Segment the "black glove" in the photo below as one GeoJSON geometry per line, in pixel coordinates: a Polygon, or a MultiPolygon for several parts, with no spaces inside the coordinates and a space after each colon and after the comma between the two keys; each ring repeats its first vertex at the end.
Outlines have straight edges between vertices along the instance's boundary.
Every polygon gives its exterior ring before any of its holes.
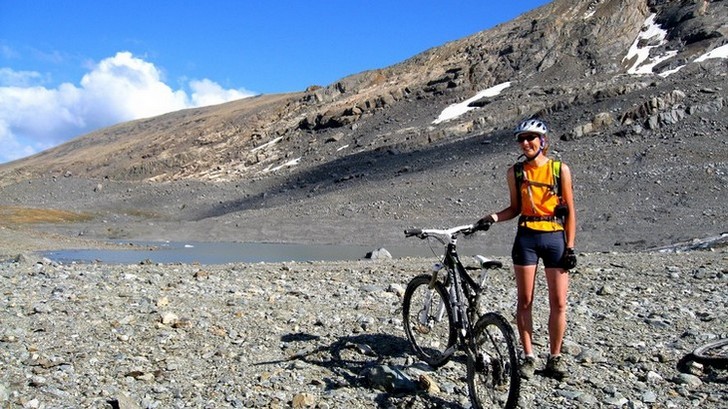
{"type": "Polygon", "coordinates": [[[487,231],[490,227],[495,221],[492,215],[488,215],[478,220],[474,226],[474,230],[480,230],[487,231]]]}
{"type": "Polygon", "coordinates": [[[561,260],[561,267],[566,270],[570,270],[576,267],[577,263],[577,258],[574,252],[574,248],[567,248],[564,253],[561,260]]]}

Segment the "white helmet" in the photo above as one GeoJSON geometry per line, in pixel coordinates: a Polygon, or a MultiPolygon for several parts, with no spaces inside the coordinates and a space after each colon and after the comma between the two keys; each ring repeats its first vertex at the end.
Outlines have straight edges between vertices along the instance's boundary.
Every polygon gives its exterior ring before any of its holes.
{"type": "Polygon", "coordinates": [[[514,135],[517,136],[523,133],[536,133],[542,136],[542,137],[548,133],[548,128],[544,122],[536,118],[532,118],[521,122],[514,130],[514,135]]]}

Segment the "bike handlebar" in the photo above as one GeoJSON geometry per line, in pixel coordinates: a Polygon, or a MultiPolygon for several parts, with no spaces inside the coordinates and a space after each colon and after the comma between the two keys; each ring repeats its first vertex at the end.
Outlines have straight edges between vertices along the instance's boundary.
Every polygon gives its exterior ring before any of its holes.
{"type": "Polygon", "coordinates": [[[446,229],[421,229],[419,228],[405,229],[404,233],[406,237],[411,237],[415,236],[421,239],[424,239],[428,237],[437,237],[442,243],[447,243],[454,239],[461,234],[469,235],[481,230],[485,231],[489,229],[491,223],[475,223],[477,224],[464,225],[446,229]]]}

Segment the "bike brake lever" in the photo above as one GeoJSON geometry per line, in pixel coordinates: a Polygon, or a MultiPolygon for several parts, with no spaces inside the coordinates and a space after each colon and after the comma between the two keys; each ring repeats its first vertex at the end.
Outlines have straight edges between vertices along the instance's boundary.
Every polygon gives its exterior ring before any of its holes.
{"type": "Polygon", "coordinates": [[[466,231],[463,231],[464,238],[465,237],[470,237],[474,235],[478,230],[474,228],[472,228],[466,231]]]}

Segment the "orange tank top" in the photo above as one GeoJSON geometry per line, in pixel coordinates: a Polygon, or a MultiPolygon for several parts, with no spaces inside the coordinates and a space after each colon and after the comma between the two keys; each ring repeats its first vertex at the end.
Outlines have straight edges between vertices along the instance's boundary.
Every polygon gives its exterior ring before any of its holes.
{"type": "MultiPolygon", "coordinates": [[[[528,162],[523,164],[523,181],[520,186],[521,212],[522,216],[550,217],[554,215],[554,210],[559,203],[559,198],[553,187],[555,183],[552,167],[552,159],[540,166],[537,166],[533,163],[528,162]]],[[[519,223],[519,226],[539,231],[560,231],[564,230],[563,226],[555,220],[536,220],[534,221],[523,221],[519,223]]]]}

